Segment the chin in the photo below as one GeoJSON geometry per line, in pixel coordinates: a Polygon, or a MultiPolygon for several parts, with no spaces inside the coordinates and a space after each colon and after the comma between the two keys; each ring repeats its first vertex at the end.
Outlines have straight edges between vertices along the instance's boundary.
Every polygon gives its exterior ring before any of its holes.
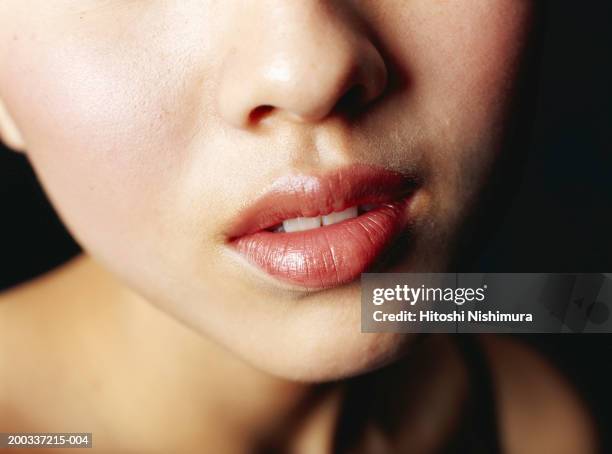
{"type": "Polygon", "coordinates": [[[416,335],[412,334],[382,333],[362,333],[359,326],[345,321],[344,323],[310,323],[308,327],[296,326],[290,328],[287,324],[287,335],[281,340],[271,339],[251,345],[252,349],[236,352],[258,369],[280,378],[301,382],[318,383],[345,379],[373,371],[397,360],[408,350],[416,335]]]}
{"type": "Polygon", "coordinates": [[[321,339],[313,345],[306,346],[304,357],[293,356],[276,371],[286,378],[297,381],[314,383],[340,380],[368,373],[392,363],[400,358],[406,351],[411,343],[416,338],[414,334],[372,333],[360,333],[351,335],[348,339],[343,338],[321,339]]]}

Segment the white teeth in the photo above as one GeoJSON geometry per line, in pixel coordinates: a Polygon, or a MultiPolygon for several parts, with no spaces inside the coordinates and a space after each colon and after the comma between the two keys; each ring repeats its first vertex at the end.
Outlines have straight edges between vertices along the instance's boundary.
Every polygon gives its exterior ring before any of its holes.
{"type": "Polygon", "coordinates": [[[335,212],[325,216],[322,216],[322,225],[329,225],[337,223],[349,219],[354,218],[358,216],[358,207],[354,206],[340,212],[335,212]]]}
{"type": "Polygon", "coordinates": [[[283,227],[285,232],[293,232],[304,231],[313,229],[321,227],[321,217],[301,217],[283,221],[283,227]]]}
{"type": "Polygon", "coordinates": [[[359,215],[357,205],[340,212],[335,212],[325,216],[311,217],[303,217],[285,220],[282,224],[282,230],[280,227],[274,231],[281,232],[283,231],[288,233],[293,232],[305,231],[341,222],[345,220],[357,217],[359,215]]]}

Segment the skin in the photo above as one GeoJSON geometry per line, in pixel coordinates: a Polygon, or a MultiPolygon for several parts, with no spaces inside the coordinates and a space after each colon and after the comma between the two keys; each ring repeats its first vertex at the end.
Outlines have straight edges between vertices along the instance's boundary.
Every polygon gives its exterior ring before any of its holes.
{"type": "MultiPolygon", "coordinates": [[[[79,395],[84,402],[60,413],[68,428],[90,413],[88,423],[116,453],[121,425],[130,427],[135,449],[183,442],[186,453],[205,442],[223,452],[240,452],[315,394],[325,396],[300,421],[290,444],[315,443],[324,453],[342,396],[341,389],[307,385],[368,373],[405,355],[412,340],[409,336],[359,333],[359,284],[355,283],[317,293],[279,284],[244,262],[228,246],[224,235],[242,208],[255,200],[275,179],[290,174],[308,174],[358,162],[417,172],[424,184],[414,198],[412,243],[395,266],[395,270],[440,271],[448,269],[463,241],[462,234],[504,149],[514,94],[532,23],[532,0],[299,1],[203,1],[3,0],[0,4],[0,134],[10,147],[25,152],[58,212],[87,255],[44,279],[5,295],[0,317],[7,340],[33,325],[45,327],[6,351],[27,370],[36,367],[23,352],[43,354],[48,341],[64,362],[74,354],[101,360],[75,364],[73,376],[54,371],[52,359],[41,360],[56,388],[79,395]],[[187,402],[173,423],[168,423],[163,402],[187,402]],[[365,95],[343,111],[345,94],[358,86],[365,95]],[[210,419],[202,409],[226,409],[227,417],[210,419]],[[169,424],[183,430],[170,435],[158,429],[169,424]],[[40,301],[54,301],[53,311],[42,310],[40,301]],[[250,396],[246,403],[234,395],[250,396]],[[238,427],[247,435],[234,436],[238,427]]],[[[441,375],[452,377],[429,387],[425,378],[416,386],[436,397],[441,389],[454,389],[461,396],[463,372],[449,343],[432,341],[441,359],[441,375]]],[[[546,409],[557,398],[576,431],[566,431],[586,447],[590,440],[584,414],[564,384],[559,384],[556,397],[541,403],[546,409]]],[[[67,394],[51,393],[34,376],[10,381],[5,394],[56,404],[67,394]]],[[[16,426],[50,427],[51,415],[43,411],[12,419],[16,426]]],[[[457,403],[450,397],[440,402],[436,418],[457,403]]],[[[515,424],[508,423],[508,444],[516,434],[515,424]]]]}

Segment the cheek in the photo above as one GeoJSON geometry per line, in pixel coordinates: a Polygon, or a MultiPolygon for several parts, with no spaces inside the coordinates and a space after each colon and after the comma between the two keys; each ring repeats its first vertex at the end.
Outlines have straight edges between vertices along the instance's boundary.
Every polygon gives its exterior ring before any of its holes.
{"type": "Polygon", "coordinates": [[[429,120],[428,128],[443,128],[449,139],[468,140],[468,135],[479,139],[485,131],[492,131],[495,122],[499,121],[509,97],[521,54],[525,45],[530,21],[531,0],[416,0],[404,15],[399,15],[392,29],[407,30],[394,41],[394,51],[400,55],[399,59],[405,66],[410,90],[414,94],[420,117],[429,120]]]}
{"type": "Polygon", "coordinates": [[[446,12],[430,19],[435,42],[425,48],[428,54],[424,56],[428,77],[424,78],[425,89],[430,95],[434,110],[446,112],[447,120],[456,119],[460,121],[455,127],[457,134],[480,137],[483,131],[495,134],[509,102],[526,41],[530,9],[529,0],[474,0],[467,2],[450,2],[446,12]]]}
{"type": "Polygon", "coordinates": [[[431,169],[431,188],[436,197],[438,208],[447,220],[463,216],[467,205],[473,202],[487,177],[493,162],[501,150],[505,124],[509,113],[521,57],[526,45],[532,18],[532,0],[415,0],[404,14],[396,14],[387,30],[405,30],[387,39],[407,81],[406,97],[403,101],[409,114],[405,114],[407,128],[424,140],[431,169]]]}
{"type": "MultiPolygon", "coordinates": [[[[2,72],[0,83],[8,105],[14,106],[14,113],[25,137],[31,162],[65,221],[78,236],[94,235],[101,248],[112,247],[136,235],[158,235],[154,227],[163,225],[163,216],[172,216],[173,202],[182,168],[189,157],[186,144],[194,119],[184,93],[188,88],[170,70],[175,63],[136,43],[125,44],[125,49],[93,48],[83,45],[76,39],[57,38],[46,46],[34,46],[15,50],[11,68],[2,72]]],[[[87,246],[89,238],[83,239],[87,246]]]]}

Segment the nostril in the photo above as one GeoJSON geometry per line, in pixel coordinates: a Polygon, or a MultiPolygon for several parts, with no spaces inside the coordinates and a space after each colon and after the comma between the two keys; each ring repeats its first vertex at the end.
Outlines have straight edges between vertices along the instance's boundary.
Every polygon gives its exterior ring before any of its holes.
{"type": "Polygon", "coordinates": [[[274,110],[274,107],[270,105],[261,105],[252,110],[249,115],[249,124],[256,124],[259,122],[272,111],[274,110]]]}
{"type": "Polygon", "coordinates": [[[366,94],[366,88],[362,85],[355,85],[346,91],[342,97],[338,101],[336,105],[334,110],[345,115],[358,111],[358,108],[362,106],[365,102],[366,94]]]}

